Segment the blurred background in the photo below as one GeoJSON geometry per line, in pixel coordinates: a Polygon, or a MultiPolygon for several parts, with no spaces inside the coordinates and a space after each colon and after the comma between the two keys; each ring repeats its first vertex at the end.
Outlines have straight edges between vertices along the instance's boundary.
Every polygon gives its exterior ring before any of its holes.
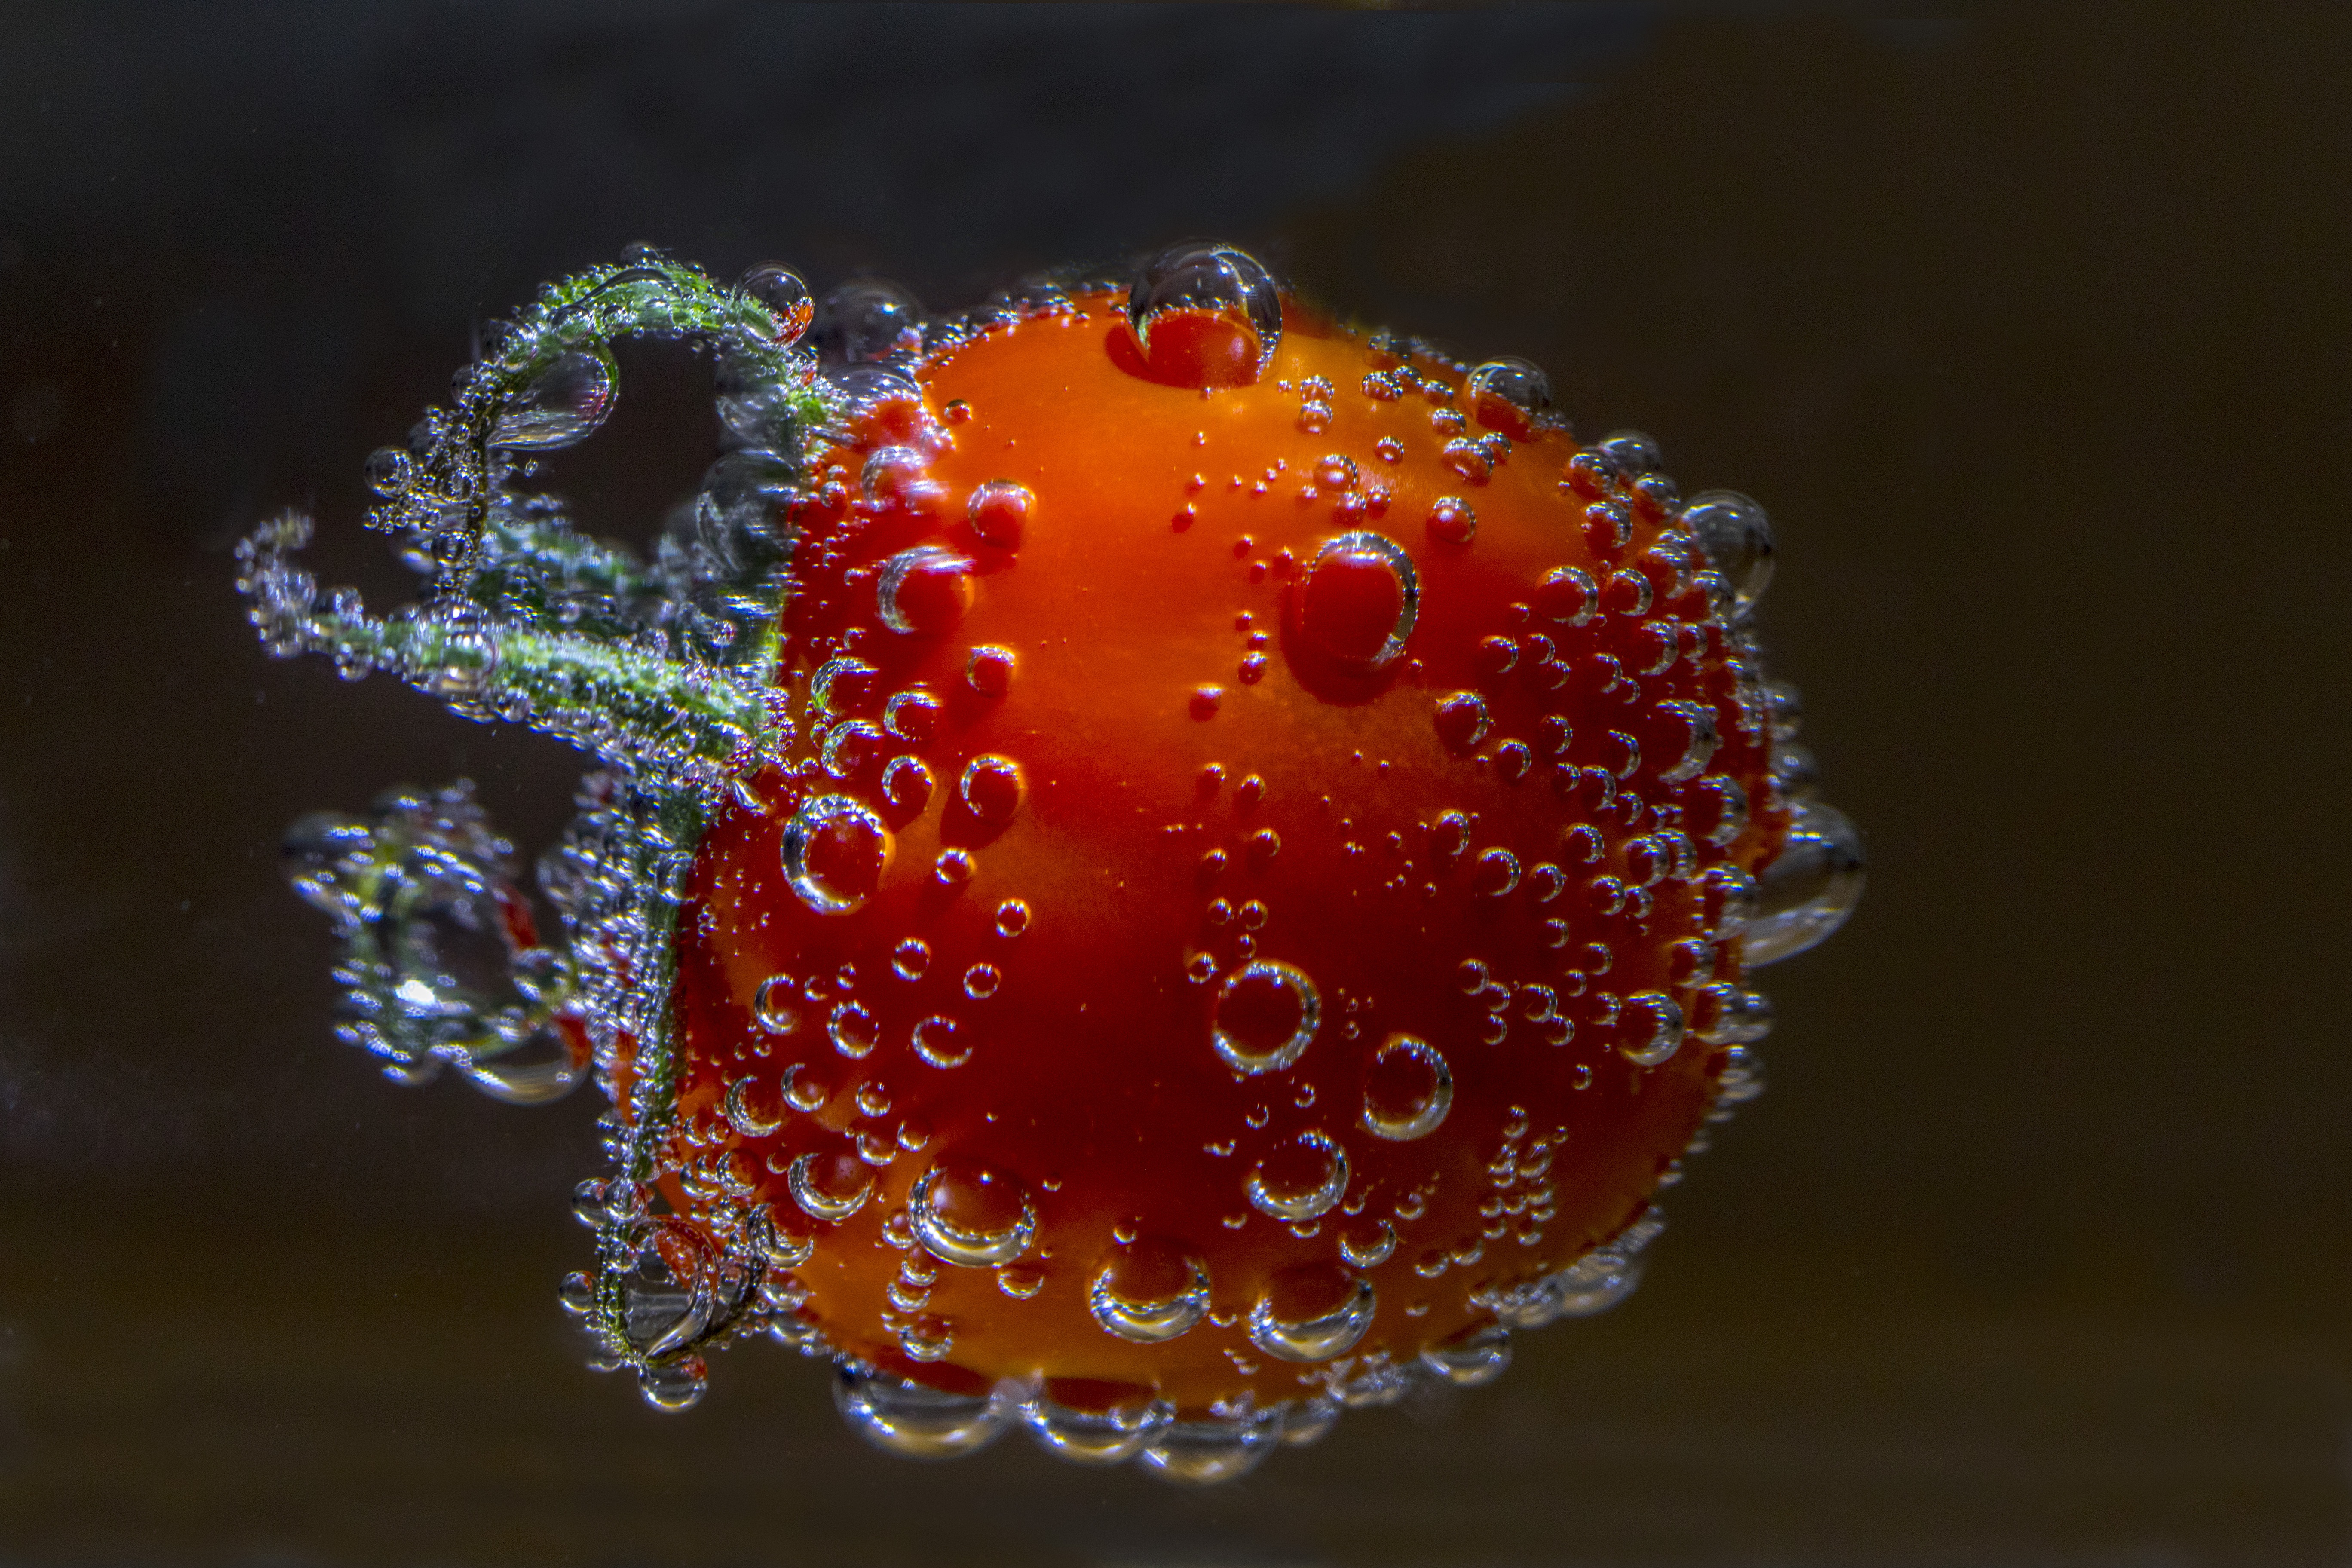
{"type": "MultiPolygon", "coordinates": [[[[1417,12],[432,3],[145,5],[0,5],[0,1568],[73,1564],[2307,1564],[2352,1563],[2352,1096],[2346,821],[2352,16],[2343,8],[1891,12],[1763,4],[1417,12]],[[1039,265],[1117,258],[1194,233],[1234,239],[1343,313],[1544,364],[1579,431],[1650,430],[1685,490],[1733,485],[1772,509],[1782,554],[1764,618],[1776,671],[1801,684],[1830,795],[1870,836],[1871,891],[1837,940],[1772,972],[1771,1090],[1692,1165],[1643,1291],[1610,1317],[1528,1335],[1495,1388],[1346,1421],[1330,1440],[1205,1494],[1053,1463],[1019,1438],[940,1468],[870,1453],[835,1420],[819,1366],[763,1347],[720,1357],[703,1406],[677,1418],[587,1371],[553,1289],[588,1253],[567,1193],[594,1165],[592,1095],[536,1113],[494,1107],[455,1082],[402,1092],[329,1037],[328,931],[279,881],[275,839],[295,814],[469,773],[528,855],[561,827],[578,763],[551,742],[461,722],[404,688],[264,658],[232,594],[232,542],[283,505],[318,510],[323,576],[404,593],[382,539],[361,531],[360,459],[444,393],[475,329],[557,276],[647,240],[726,276],[777,259],[822,288],[869,269],[953,309],[1039,265]]],[[[656,354],[625,360],[621,412],[577,481],[591,522],[640,539],[699,473],[696,373],[656,354]]]]}

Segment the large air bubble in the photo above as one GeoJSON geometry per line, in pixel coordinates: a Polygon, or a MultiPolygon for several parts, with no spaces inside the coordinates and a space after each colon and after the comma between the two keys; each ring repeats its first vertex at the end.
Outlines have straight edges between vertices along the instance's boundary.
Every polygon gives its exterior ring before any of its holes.
{"type": "Polygon", "coordinates": [[[1130,288],[1128,310],[1130,325],[1156,379],[1202,388],[1240,386],[1255,383],[1271,362],[1282,339],[1282,310],[1277,290],[1263,266],[1242,250],[1218,242],[1189,242],[1167,248],[1144,267],[1130,288]]]}
{"type": "Polygon", "coordinates": [[[1842,812],[1815,802],[1797,810],[1780,855],[1759,873],[1757,912],[1743,930],[1745,961],[1752,967],[1774,963],[1811,948],[1834,932],[1851,914],[1865,885],[1865,859],[1859,830],[1842,812]]]}

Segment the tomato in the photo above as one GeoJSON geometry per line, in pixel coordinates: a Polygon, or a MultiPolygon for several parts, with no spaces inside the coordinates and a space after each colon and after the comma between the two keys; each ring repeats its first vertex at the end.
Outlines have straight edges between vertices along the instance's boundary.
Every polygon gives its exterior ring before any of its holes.
{"type": "MultiPolygon", "coordinates": [[[[1170,250],[1127,286],[1044,288],[964,321],[920,325],[904,297],[867,285],[834,298],[823,377],[793,344],[812,316],[799,280],[772,267],[730,292],[659,257],[562,284],[524,317],[415,449],[371,460],[382,512],[442,585],[429,613],[376,621],[289,564],[308,521],[273,522],[243,547],[244,585],[268,645],[395,672],[477,715],[522,718],[604,756],[580,822],[541,872],[569,933],[560,953],[515,947],[518,1005],[492,1016],[447,967],[394,865],[466,869],[489,831],[472,816],[352,825],[300,849],[298,883],[343,930],[363,1043],[412,1079],[449,1060],[469,1071],[562,1013],[569,1051],[525,1088],[560,1093],[589,1051],[613,1105],[616,1178],[583,1188],[601,1263],[565,1289],[605,1352],[670,1409],[699,1396],[703,1347],[757,1328],[838,1362],[841,1405],[868,1437],[907,1454],[962,1453],[1022,1418],[1048,1447],[1089,1463],[1135,1457],[1174,1479],[1219,1480],[1425,1378],[1475,1384],[1505,1366],[1510,1331],[1609,1306],[1633,1287],[1661,1188],[1702,1129],[1759,1088],[1750,1048],[1771,1021],[1746,971],[1819,942],[1851,909],[1862,871],[1852,825],[1816,800],[1790,689],[1764,682],[1748,620],[1772,562],[1761,509],[1725,490],[1682,500],[1639,436],[1580,446],[1524,362],[1466,365],[1322,316],[1229,247],[1170,250]],[[578,536],[488,455],[577,441],[610,407],[614,335],[695,329],[721,341],[720,413],[734,443],[656,573],[578,536]]],[[[505,887],[487,860],[462,888],[505,887]]]]}
{"type": "Polygon", "coordinates": [[[1580,449],[1560,424],[1459,367],[1362,338],[1287,298],[1272,353],[1215,310],[1179,311],[1139,343],[1118,291],[1097,289],[1030,319],[995,321],[868,385],[846,429],[811,459],[811,497],[799,505],[783,665],[798,744],[712,823],[695,862],[678,929],[679,1165],[719,1174],[670,1189],[681,1213],[707,1215],[719,1196],[770,1214],[803,1318],[845,1355],[944,1389],[1040,1378],[1085,1402],[1163,1400],[1181,1413],[1301,1399],[1475,1342],[1519,1293],[1633,1227],[1714,1102],[1722,1061],[1701,1040],[1742,1005],[1739,942],[1723,939],[1726,898],[1775,852],[1786,825],[1724,589],[1656,483],[1580,449]]]}

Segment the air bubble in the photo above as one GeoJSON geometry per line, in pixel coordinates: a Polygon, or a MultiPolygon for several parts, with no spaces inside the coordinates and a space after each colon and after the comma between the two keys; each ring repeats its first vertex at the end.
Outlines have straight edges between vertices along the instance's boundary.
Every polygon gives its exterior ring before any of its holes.
{"type": "Polygon", "coordinates": [[[992,646],[974,647],[967,659],[965,679],[972,689],[985,697],[1001,699],[1009,691],[1016,664],[1016,657],[1013,649],[992,646]]]}
{"type": "Polygon", "coordinates": [[[750,1101],[751,1079],[740,1079],[730,1085],[722,1101],[723,1114],[735,1131],[744,1138],[761,1138],[772,1135],[785,1124],[781,1114],[772,1119],[759,1114],[750,1101]]]}
{"type": "Polygon", "coordinates": [[[1003,1173],[985,1166],[956,1167],[935,1166],[918,1180],[908,1197],[909,1223],[925,1249],[944,1261],[961,1267],[992,1267],[1016,1260],[1034,1242],[1037,1225],[1035,1207],[1021,1184],[1003,1173]]]}
{"type": "Polygon", "coordinates": [[[920,346],[921,308],[912,296],[894,285],[877,279],[854,279],[829,291],[816,311],[815,338],[820,353],[831,364],[855,364],[881,361],[920,346]]]}
{"type": "Polygon", "coordinates": [[[1502,357],[1481,363],[1470,372],[1465,383],[1464,398],[1478,423],[1518,441],[1533,437],[1538,423],[1552,407],[1552,395],[1548,376],[1540,368],[1522,358],[1502,357]]]}
{"type": "Polygon", "coordinates": [[[1174,1408],[1145,1386],[1056,1378],[1048,1380],[1024,1405],[1022,1413],[1039,1446],[1066,1459],[1087,1465],[1111,1465],[1128,1460],[1160,1436],[1173,1419],[1174,1408]]]}
{"type": "Polygon", "coordinates": [[[919,981],[926,971],[931,955],[929,944],[920,939],[912,937],[903,940],[898,944],[893,955],[893,971],[900,979],[909,982],[919,981]]]}
{"type": "Polygon", "coordinates": [[[1457,752],[1468,752],[1485,739],[1491,728],[1489,710],[1484,698],[1475,691],[1462,690],[1441,697],[1434,706],[1433,718],[1439,739],[1448,749],[1457,752]]]}
{"type": "Polygon", "coordinates": [[[1761,505],[1739,492],[1717,489],[1692,498],[1682,511],[1681,523],[1694,535],[1711,565],[1730,584],[1738,608],[1751,607],[1768,588],[1773,572],[1775,546],[1769,518],[1761,505]]]}
{"type": "Polygon", "coordinates": [[[508,450],[547,450],[565,447],[584,439],[604,423],[614,405],[616,374],[612,359],[601,347],[564,351],[531,374],[530,381],[501,405],[487,445],[508,450]]]}
{"type": "Polygon", "coordinates": [[[1842,812],[1816,802],[1798,808],[1780,853],[1759,875],[1758,913],[1744,927],[1744,958],[1751,967],[1773,963],[1810,949],[1836,931],[1849,918],[1865,882],[1865,863],[1860,832],[1842,812]]]}
{"type": "Polygon", "coordinates": [[[840,716],[864,710],[872,700],[874,680],[878,672],[871,663],[855,658],[844,657],[826,660],[816,668],[810,679],[808,707],[813,719],[840,716]]]}
{"type": "Polygon", "coordinates": [[[1339,1247],[1342,1259],[1351,1268],[1370,1268],[1387,1261],[1394,1253],[1399,1239],[1393,1226],[1385,1220],[1365,1219],[1352,1222],[1343,1227],[1339,1237],[1339,1247]]]}
{"type": "Polygon", "coordinates": [[[1246,1331],[1253,1343],[1271,1355],[1286,1361],[1309,1363],[1327,1361],[1351,1350],[1370,1326],[1377,1311],[1377,1296],[1370,1283],[1332,1264],[1295,1265],[1272,1278],[1250,1310],[1246,1331]]]}
{"type": "Polygon", "coordinates": [[[1405,1142],[1418,1139],[1435,1130],[1444,1121],[1452,1103],[1454,1089],[1451,1069],[1441,1053],[1420,1038],[1402,1035],[1392,1037],[1374,1058],[1368,1071],[1361,1118],[1364,1127],[1384,1140],[1405,1142]]]}
{"type": "Polygon", "coordinates": [[[1273,281],[1256,260],[1234,247],[1215,242],[1186,242],[1162,251],[1143,268],[1129,289],[1128,318],[1149,363],[1159,377],[1180,384],[1205,388],[1245,385],[1256,381],[1272,360],[1282,337],[1282,307],[1273,281]]]}
{"type": "Polygon", "coordinates": [[[1356,530],[1326,541],[1310,563],[1296,599],[1300,629],[1307,643],[1342,663],[1378,670],[1401,657],[1419,615],[1418,573],[1407,552],[1393,541],[1375,532],[1356,530]]]}
{"type": "Polygon", "coordinates": [[[1229,975],[1219,989],[1213,1009],[1212,1044],[1220,1057],[1239,1072],[1253,1075],[1286,1068],[1297,1060],[1313,1038],[1319,1025],[1321,1004],[1317,989],[1305,973],[1287,963],[1257,960],[1229,975]]]}
{"type": "Polygon", "coordinates": [[[922,744],[934,737],[943,707],[939,698],[928,690],[915,688],[894,694],[885,707],[884,728],[892,735],[911,744],[922,744]]]}
{"type": "Polygon", "coordinates": [[[1146,1236],[1119,1246],[1105,1258],[1088,1289],[1089,1309],[1099,1324],[1112,1335],[1137,1343],[1160,1343],[1190,1331],[1207,1313],[1211,1300],[1211,1281],[1203,1263],[1188,1249],[1172,1241],[1146,1236]]]}
{"type": "Polygon", "coordinates": [[[1502,1324],[1489,1323],[1475,1325],[1422,1352],[1421,1365],[1457,1387],[1477,1387],[1492,1383],[1507,1370],[1510,1360],[1509,1331],[1502,1324]]]}
{"type": "Polygon", "coordinates": [[[790,1035],[799,1026],[800,1014],[795,1004],[797,986],[792,975],[779,973],[763,981],[755,994],[753,1016],[763,1029],[777,1036],[790,1035]]]}
{"type": "Polygon", "coordinates": [[[905,1458],[951,1458],[972,1453],[992,1442],[1014,1417],[1018,1395],[1003,1386],[982,1393],[955,1393],[898,1378],[854,1362],[845,1362],[837,1374],[835,1401],[850,1426],[876,1447],[905,1458]]]}
{"type": "Polygon", "coordinates": [[[410,455],[398,447],[383,447],[371,453],[363,464],[363,477],[369,488],[379,496],[389,499],[398,495],[407,489],[412,478],[413,463],[410,455]]]}
{"type": "Polygon", "coordinates": [[[892,759],[883,771],[880,786],[884,799],[895,808],[909,813],[919,812],[927,804],[936,785],[936,777],[928,763],[913,756],[902,755],[892,759]]]}
{"type": "Polygon", "coordinates": [[[941,1014],[924,1018],[914,1026],[910,1035],[910,1044],[919,1058],[932,1068],[946,1069],[960,1067],[969,1060],[972,1053],[972,1044],[961,1038],[958,1023],[954,1018],[941,1014]]]}
{"type": "Polygon", "coordinates": [[[1245,1193],[1252,1206],[1275,1218],[1294,1222],[1311,1220],[1329,1212],[1344,1194],[1349,1177],[1349,1165],[1344,1151],[1328,1134],[1311,1131],[1262,1160],[1245,1183],[1245,1193]]]}
{"type": "Polygon", "coordinates": [[[865,1163],[845,1152],[826,1155],[811,1152],[795,1157],[787,1169],[787,1186],[797,1205],[812,1217],[825,1223],[836,1223],[856,1213],[872,1194],[873,1179],[865,1163]]]}
{"type": "Polygon", "coordinates": [[[1008,939],[1020,937],[1028,928],[1032,916],[1030,907],[1023,900],[1006,900],[1000,904],[995,913],[995,928],[999,935],[1008,939]]]}
{"type": "Polygon", "coordinates": [[[976,1001],[988,1000],[995,994],[1002,983],[1002,973],[995,965],[982,963],[974,964],[968,968],[963,978],[963,989],[970,998],[976,1001]]]}
{"type": "Polygon", "coordinates": [[[1599,605],[1599,590],[1592,576],[1581,568],[1565,567],[1551,571],[1539,582],[1533,597],[1535,612],[1554,623],[1570,626],[1583,626],[1591,620],[1599,605]]]}
{"type": "Polygon", "coordinates": [[[973,596],[971,561],[938,546],[918,546],[898,552],[884,563],[877,580],[877,605],[880,617],[892,630],[903,634],[938,634],[955,625],[970,606],[973,596]]]}
{"type": "Polygon", "coordinates": [[[1034,510],[1035,497],[1028,488],[1009,480],[992,480],[974,488],[968,500],[967,516],[974,534],[984,545],[1007,551],[1017,551],[1024,541],[1027,524],[1034,510]]]}
{"type": "Polygon", "coordinates": [[[808,330],[814,315],[814,304],[807,285],[788,268],[769,263],[749,269],[737,283],[740,291],[763,307],[774,318],[777,327],[771,341],[783,346],[796,342],[808,330]]]}
{"type": "Polygon", "coordinates": [[[1426,521],[1426,530],[1432,540],[1447,546],[1463,547],[1472,543],[1476,532],[1476,516],[1470,503],[1457,497],[1442,497],[1433,502],[1426,521]]]}
{"type": "Polygon", "coordinates": [[[789,885],[807,908],[824,915],[848,914],[862,907],[876,891],[894,851],[894,839],[882,819],[862,803],[846,795],[814,796],[803,804],[783,829],[781,850],[782,866],[789,885]]]}
{"type": "Polygon", "coordinates": [[[1655,1067],[1675,1056],[1685,1036],[1685,1024],[1681,1006],[1663,992],[1644,992],[1625,997],[1621,1016],[1623,1036],[1619,1050],[1636,1066],[1655,1067]]]}
{"type": "Polygon", "coordinates": [[[1282,1419],[1276,1411],[1252,1411],[1238,1415],[1171,1423],[1139,1456],[1138,1462],[1164,1479],[1187,1485],[1212,1485],[1237,1479],[1261,1463],[1277,1441],[1282,1419]]]}
{"type": "Polygon", "coordinates": [[[827,1020],[827,1034],[835,1048],[843,1056],[855,1058],[869,1054],[878,1038],[878,1026],[871,1012],[861,1004],[846,1002],[835,1005],[827,1020]]]}
{"type": "Polygon", "coordinates": [[[1020,809],[1025,792],[1025,780],[1018,763],[1012,759],[990,752],[974,757],[967,765],[959,781],[959,794],[965,805],[982,822],[997,826],[1010,821],[1020,809]]]}

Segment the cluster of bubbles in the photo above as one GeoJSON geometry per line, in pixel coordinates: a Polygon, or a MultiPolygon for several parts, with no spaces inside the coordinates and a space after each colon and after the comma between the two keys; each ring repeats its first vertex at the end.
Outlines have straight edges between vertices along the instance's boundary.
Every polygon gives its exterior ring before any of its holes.
{"type": "MultiPolygon", "coordinates": [[[[473,717],[530,723],[595,755],[574,824],[537,868],[562,938],[541,943],[509,847],[492,833],[467,786],[386,795],[366,817],[306,816],[287,836],[287,875],[336,924],[342,1037],[412,1083],[447,1068],[517,1104],[553,1100],[593,1073],[617,1102],[604,1122],[614,1174],[581,1185],[575,1210],[596,1235],[597,1267],[566,1280],[562,1299],[597,1342],[597,1366],[633,1372],[649,1403],[683,1410],[705,1389],[708,1348],[757,1333],[837,1363],[836,1400],[852,1426],[887,1450],[931,1458],[972,1452],[1019,1424],[1049,1450],[1085,1464],[1133,1460],[1171,1479],[1205,1483],[1244,1474],[1276,1447],[1316,1441],[1346,1409],[1390,1405],[1419,1386],[1476,1386],[1503,1372],[1513,1331],[1605,1309],[1634,1288],[1654,1214],[1569,1267],[1475,1300],[1490,1319],[1405,1363],[1353,1352],[1376,1309],[1371,1284],[1335,1264],[1275,1277],[1247,1315],[1248,1339],[1268,1356],[1322,1366],[1322,1392],[1263,1408],[1243,1402],[1181,1414],[1150,1392],[1026,1379],[964,1389],[904,1379],[834,1351],[799,1310],[807,1298],[790,1272],[814,1253],[799,1222],[713,1176],[694,1225],[666,1213],[656,1182],[675,1174],[677,1076],[668,1005],[679,891],[713,804],[781,753],[792,732],[776,679],[779,611],[809,452],[855,410],[911,395],[919,360],[1003,321],[1055,316],[1103,280],[1078,274],[1029,282],[961,317],[930,317],[901,289],[859,279],[817,300],[788,270],[764,266],[727,289],[664,257],[646,252],[555,286],[500,329],[407,440],[367,459],[378,527],[425,582],[415,605],[376,617],[348,590],[323,591],[293,560],[311,532],[304,516],[278,518],[239,546],[240,588],[272,654],[324,653],[348,679],[387,671],[473,717]],[[582,441],[607,420],[618,391],[612,343],[630,334],[681,337],[710,354],[723,450],[646,560],[575,531],[556,498],[526,489],[535,455],[582,441]]],[[[1793,822],[1781,854],[1724,898],[1751,967],[1803,952],[1843,921],[1864,880],[1859,834],[1819,796],[1794,690],[1749,674],[1743,691],[1772,738],[1772,781],[1793,822]]],[[[1228,245],[1174,247],[1125,281],[1135,337],[1154,358],[1180,353],[1162,321],[1223,320],[1231,342],[1182,349],[1199,384],[1256,375],[1280,345],[1281,300],[1262,266],[1228,245]]],[[[1679,500],[1646,438],[1624,433],[1584,452],[1612,487],[1660,500],[1717,577],[1744,669],[1760,670],[1752,615],[1772,573],[1773,536],[1762,508],[1728,490],[1679,500]]],[[[1380,670],[1402,657],[1419,599],[1412,556],[1378,531],[1339,535],[1306,565],[1301,599],[1327,652],[1353,670],[1380,670]]],[[[995,1269],[1015,1298],[1037,1216],[1017,1183],[937,1167],[919,1180],[905,1212],[912,1258],[995,1269]]],[[[1308,975],[1267,959],[1218,973],[1213,1049],[1244,1078],[1287,1068],[1318,1030],[1323,1003],[1308,975]]],[[[1139,1344],[1181,1336],[1210,1310],[1206,1269],[1178,1243],[1131,1236],[1097,1267],[1087,1300],[1104,1331],[1139,1344]]],[[[783,830],[782,869],[798,897],[819,910],[856,908],[888,838],[872,808],[847,794],[803,799],[783,830]]],[[[1504,358],[1468,370],[1461,399],[1489,435],[1473,435],[1456,410],[1444,456],[1467,489],[1486,479],[1517,437],[1557,424],[1543,372],[1504,358]]],[[[1720,1051],[1716,1120],[1762,1089],[1753,1047],[1770,1027],[1769,1004],[1738,986],[1709,986],[1692,1018],[1659,993],[1648,1038],[1666,1055],[1690,1032],[1720,1051]]],[[[1369,1135],[1403,1142],[1434,1131],[1452,1106],[1452,1069],[1428,1042],[1400,1037],[1378,1053],[1360,1115],[1369,1135]]],[[[1329,1215],[1349,1185],[1346,1152],[1319,1132],[1259,1164],[1244,1186],[1252,1209],[1290,1226],[1329,1215]]],[[[953,612],[971,563],[920,548],[891,560],[877,588],[882,618],[900,631],[953,612]]],[[[871,1190],[804,1156],[786,1180],[799,1215],[828,1223],[856,1210],[871,1190]]],[[[1017,549],[1033,498],[1012,485],[971,500],[973,532],[991,548],[1017,549]]],[[[894,707],[880,724],[840,723],[823,738],[827,770],[856,772],[856,747],[912,733],[925,715],[894,707]]],[[[1018,766],[979,757],[950,785],[980,817],[1018,805],[1018,766]]],[[[909,1358],[938,1363],[950,1339],[919,1314],[929,1263],[901,1270],[909,1358]]],[[[1436,722],[1460,750],[1480,744],[1491,720],[1475,692],[1441,701],[1436,722]]],[[[1430,510],[1432,542],[1464,549],[1476,536],[1475,509],[1457,495],[1430,510]]],[[[1368,1269],[1393,1254],[1394,1227],[1367,1222],[1340,1235],[1343,1261],[1368,1269]]],[[[1574,574],[1542,588],[1561,621],[1615,588],[1574,574]]],[[[724,1115],[743,1137],[772,1134],[782,1117],[730,1093],[724,1115]]],[[[1339,459],[1319,481],[1362,510],[1379,489],[1339,459]]],[[[1012,654],[981,648],[967,679],[1001,695],[1012,654]]],[[[934,1067],[960,1061],[950,1017],[915,1046],[934,1067]]],[[[1301,428],[1329,422],[1334,387],[1301,387],[1301,428]]],[[[826,1021],[844,1056],[872,1047],[840,1007],[826,1021]]],[[[869,491],[921,478],[895,472],[886,447],[862,478],[869,491]]],[[[940,781],[907,773],[881,788],[924,799],[940,781]]],[[[1367,396],[1403,396],[1410,374],[1368,376],[1367,396]]],[[[1714,740],[1692,724],[1693,775],[1714,740]]]]}

